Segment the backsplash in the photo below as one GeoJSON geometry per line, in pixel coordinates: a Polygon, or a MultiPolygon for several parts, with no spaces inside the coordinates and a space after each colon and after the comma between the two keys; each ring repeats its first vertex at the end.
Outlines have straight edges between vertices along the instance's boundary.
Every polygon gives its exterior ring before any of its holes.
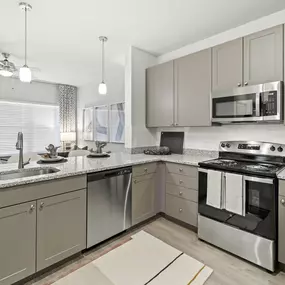
{"type": "Polygon", "coordinates": [[[280,124],[272,124],[268,125],[229,125],[210,127],[203,127],[181,128],[157,128],[157,134],[156,145],[159,145],[160,141],[160,131],[185,131],[184,148],[187,154],[187,150],[199,150],[218,151],[219,146],[219,142],[225,140],[250,140],[259,141],[280,143],[285,144],[285,126],[280,124]]]}

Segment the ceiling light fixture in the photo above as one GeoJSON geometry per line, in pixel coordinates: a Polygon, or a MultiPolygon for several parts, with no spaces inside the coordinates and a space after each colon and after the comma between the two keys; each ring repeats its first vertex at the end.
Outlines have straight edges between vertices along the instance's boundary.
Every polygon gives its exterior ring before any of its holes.
{"type": "Polygon", "coordinates": [[[98,94],[105,95],[107,94],[107,86],[104,81],[105,71],[104,53],[104,45],[106,41],[107,43],[108,38],[104,36],[100,36],[99,39],[102,43],[102,81],[99,85],[98,91],[100,93],[98,94]]]}
{"type": "Polygon", "coordinates": [[[4,60],[1,60],[0,63],[0,75],[6,77],[11,77],[14,73],[16,70],[16,68],[14,64],[8,60],[8,59],[10,55],[9,53],[2,53],[2,55],[4,58],[4,60]]]}
{"type": "Polygon", "coordinates": [[[20,68],[19,76],[21,81],[24,82],[30,83],[32,78],[31,78],[32,76],[31,71],[27,64],[27,13],[32,10],[32,6],[29,4],[24,2],[20,2],[19,4],[19,8],[25,12],[25,62],[24,66],[20,68]]]}

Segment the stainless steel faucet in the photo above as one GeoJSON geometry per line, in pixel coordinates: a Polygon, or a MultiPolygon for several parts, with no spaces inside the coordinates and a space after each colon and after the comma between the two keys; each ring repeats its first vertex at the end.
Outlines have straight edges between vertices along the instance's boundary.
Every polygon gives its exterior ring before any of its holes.
{"type": "Polygon", "coordinates": [[[97,148],[96,153],[102,153],[102,151],[103,147],[104,147],[108,144],[106,142],[96,141],[95,143],[97,148]]]}
{"type": "Polygon", "coordinates": [[[23,162],[23,134],[22,132],[18,132],[17,142],[16,145],[16,149],[19,150],[19,156],[18,169],[23,169],[25,165],[29,164],[30,160],[30,158],[27,162],[23,162]]]}

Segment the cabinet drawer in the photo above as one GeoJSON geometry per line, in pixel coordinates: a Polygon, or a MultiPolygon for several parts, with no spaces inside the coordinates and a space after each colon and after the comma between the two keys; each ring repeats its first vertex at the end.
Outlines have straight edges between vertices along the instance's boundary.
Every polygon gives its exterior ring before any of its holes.
{"type": "Polygon", "coordinates": [[[167,170],[169,173],[173,173],[182,175],[186,175],[192,177],[198,177],[198,171],[197,167],[193,167],[191,166],[178,164],[172,163],[167,163],[167,170]]]}
{"type": "Polygon", "coordinates": [[[182,187],[166,183],[166,193],[185,199],[198,203],[198,192],[197,190],[189,189],[182,187]]]}
{"type": "Polygon", "coordinates": [[[136,166],[133,167],[133,175],[134,177],[139,176],[145,175],[156,172],[157,164],[155,163],[147,163],[149,164],[144,164],[136,166]]]}
{"type": "Polygon", "coordinates": [[[143,181],[154,179],[156,176],[156,174],[154,173],[150,174],[140,176],[134,177],[133,182],[135,184],[139,183],[143,181]]]}
{"type": "Polygon", "coordinates": [[[285,181],[283,180],[279,180],[279,195],[281,195],[285,196],[285,181]]]}
{"type": "Polygon", "coordinates": [[[198,190],[198,178],[196,177],[188,177],[188,176],[171,173],[167,173],[166,182],[169,183],[179,186],[196,190],[198,190]]]}
{"type": "Polygon", "coordinates": [[[197,227],[198,211],[198,204],[194,202],[190,201],[180,198],[167,194],[166,195],[166,214],[184,222],[194,226],[197,227]]]}

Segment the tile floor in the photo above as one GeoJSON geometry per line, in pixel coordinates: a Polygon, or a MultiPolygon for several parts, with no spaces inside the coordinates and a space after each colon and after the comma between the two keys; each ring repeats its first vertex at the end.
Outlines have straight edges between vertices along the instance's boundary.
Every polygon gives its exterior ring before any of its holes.
{"type": "Polygon", "coordinates": [[[285,273],[281,272],[270,274],[263,270],[245,261],[203,242],[198,240],[197,235],[193,232],[163,218],[160,218],[152,222],[109,242],[108,244],[104,244],[97,248],[93,249],[55,269],[29,282],[24,285],[46,285],[51,284],[69,272],[73,271],[84,265],[89,263],[108,251],[112,248],[129,240],[130,236],[142,229],[172,246],[207,265],[215,271],[205,284],[208,285],[251,285],[255,284],[262,285],[285,285],[285,273]]]}

